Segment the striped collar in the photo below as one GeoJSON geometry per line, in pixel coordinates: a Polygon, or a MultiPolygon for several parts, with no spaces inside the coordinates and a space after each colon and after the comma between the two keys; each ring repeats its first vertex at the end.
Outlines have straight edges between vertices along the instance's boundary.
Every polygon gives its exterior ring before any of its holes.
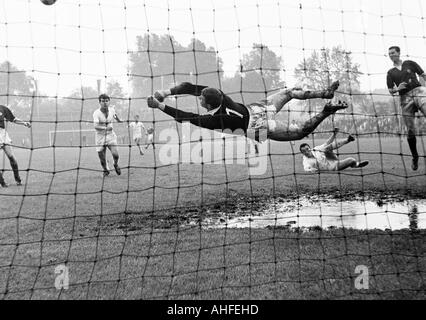
{"type": "Polygon", "coordinates": [[[220,109],[222,105],[220,105],[220,106],[207,112],[207,114],[212,115],[213,115],[220,109]]]}
{"type": "MultiPolygon", "coordinates": [[[[225,107],[225,111],[227,115],[231,115],[229,114],[231,113],[240,117],[241,118],[245,117],[240,113],[234,110],[230,109],[229,109],[225,107]]],[[[206,114],[211,115],[213,115],[217,113],[222,106],[221,104],[220,106],[207,112],[206,114]]]]}

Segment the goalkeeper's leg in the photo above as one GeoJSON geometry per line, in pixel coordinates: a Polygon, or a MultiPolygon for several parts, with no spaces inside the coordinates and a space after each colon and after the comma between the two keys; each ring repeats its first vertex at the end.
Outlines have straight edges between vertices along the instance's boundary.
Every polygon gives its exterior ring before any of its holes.
{"type": "Polygon", "coordinates": [[[347,104],[343,103],[339,103],[334,105],[328,103],[324,106],[323,110],[313,117],[308,120],[298,129],[290,129],[287,124],[280,121],[274,120],[268,120],[268,138],[272,140],[281,141],[289,141],[298,140],[302,139],[311,133],[328,117],[338,111],[347,108],[347,104]]]}
{"type": "Polygon", "coordinates": [[[332,99],[334,96],[334,92],[338,89],[339,85],[339,81],[334,81],[327,89],[323,90],[304,90],[301,88],[284,89],[277,93],[268,97],[267,100],[267,105],[274,105],[277,113],[281,110],[286,103],[293,99],[302,100],[313,99],[317,98],[328,99],[332,99]]]}

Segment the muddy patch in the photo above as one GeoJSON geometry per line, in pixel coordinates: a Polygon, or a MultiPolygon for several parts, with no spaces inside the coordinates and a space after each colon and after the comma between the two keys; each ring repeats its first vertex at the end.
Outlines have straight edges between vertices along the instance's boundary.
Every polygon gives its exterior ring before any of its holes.
{"type": "Polygon", "coordinates": [[[416,230],[426,228],[426,199],[404,199],[398,196],[382,196],[376,199],[356,197],[351,200],[338,198],[331,196],[304,196],[294,199],[279,198],[261,201],[248,210],[242,206],[233,212],[224,212],[218,217],[207,217],[197,222],[193,221],[192,224],[200,224],[204,228],[270,228],[283,227],[291,229],[297,229],[319,230],[329,228],[341,228],[394,230],[407,229],[416,230]]]}
{"type": "Polygon", "coordinates": [[[345,194],[337,193],[307,195],[301,196],[296,194],[278,195],[274,197],[246,197],[235,195],[228,201],[211,205],[176,208],[147,213],[128,213],[120,215],[108,223],[102,223],[102,229],[117,229],[123,232],[135,231],[140,232],[150,232],[161,229],[184,229],[197,228],[204,229],[227,228],[287,228],[291,230],[304,230],[315,231],[331,228],[373,229],[392,230],[409,229],[413,230],[426,229],[426,199],[415,198],[399,194],[380,194],[374,193],[354,194],[345,194]]]}

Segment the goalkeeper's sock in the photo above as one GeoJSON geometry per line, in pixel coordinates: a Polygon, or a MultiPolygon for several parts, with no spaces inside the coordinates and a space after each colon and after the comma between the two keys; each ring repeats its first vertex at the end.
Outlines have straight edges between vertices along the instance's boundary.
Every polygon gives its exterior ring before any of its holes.
{"type": "Polygon", "coordinates": [[[409,145],[411,153],[412,153],[413,158],[418,158],[419,156],[417,151],[416,142],[416,138],[415,136],[411,136],[407,138],[407,141],[409,145]]]}

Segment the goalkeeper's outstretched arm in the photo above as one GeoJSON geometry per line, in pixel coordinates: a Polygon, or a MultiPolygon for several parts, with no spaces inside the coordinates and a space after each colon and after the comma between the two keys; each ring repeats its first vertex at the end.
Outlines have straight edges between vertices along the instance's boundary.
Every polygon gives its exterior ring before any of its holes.
{"type": "Polygon", "coordinates": [[[171,107],[160,102],[154,97],[150,96],[147,100],[148,107],[153,108],[157,108],[172,117],[178,122],[189,122],[194,125],[204,128],[212,130],[231,130],[234,134],[239,135],[244,134],[245,130],[245,120],[239,116],[231,112],[228,114],[206,114],[202,115],[184,111],[171,107]]]}
{"type": "Polygon", "coordinates": [[[167,96],[174,95],[187,94],[195,96],[200,96],[203,89],[207,88],[207,86],[195,85],[189,82],[182,82],[182,83],[172,88],[165,90],[159,90],[154,93],[154,97],[160,102],[164,102],[163,101],[167,96]]]}

